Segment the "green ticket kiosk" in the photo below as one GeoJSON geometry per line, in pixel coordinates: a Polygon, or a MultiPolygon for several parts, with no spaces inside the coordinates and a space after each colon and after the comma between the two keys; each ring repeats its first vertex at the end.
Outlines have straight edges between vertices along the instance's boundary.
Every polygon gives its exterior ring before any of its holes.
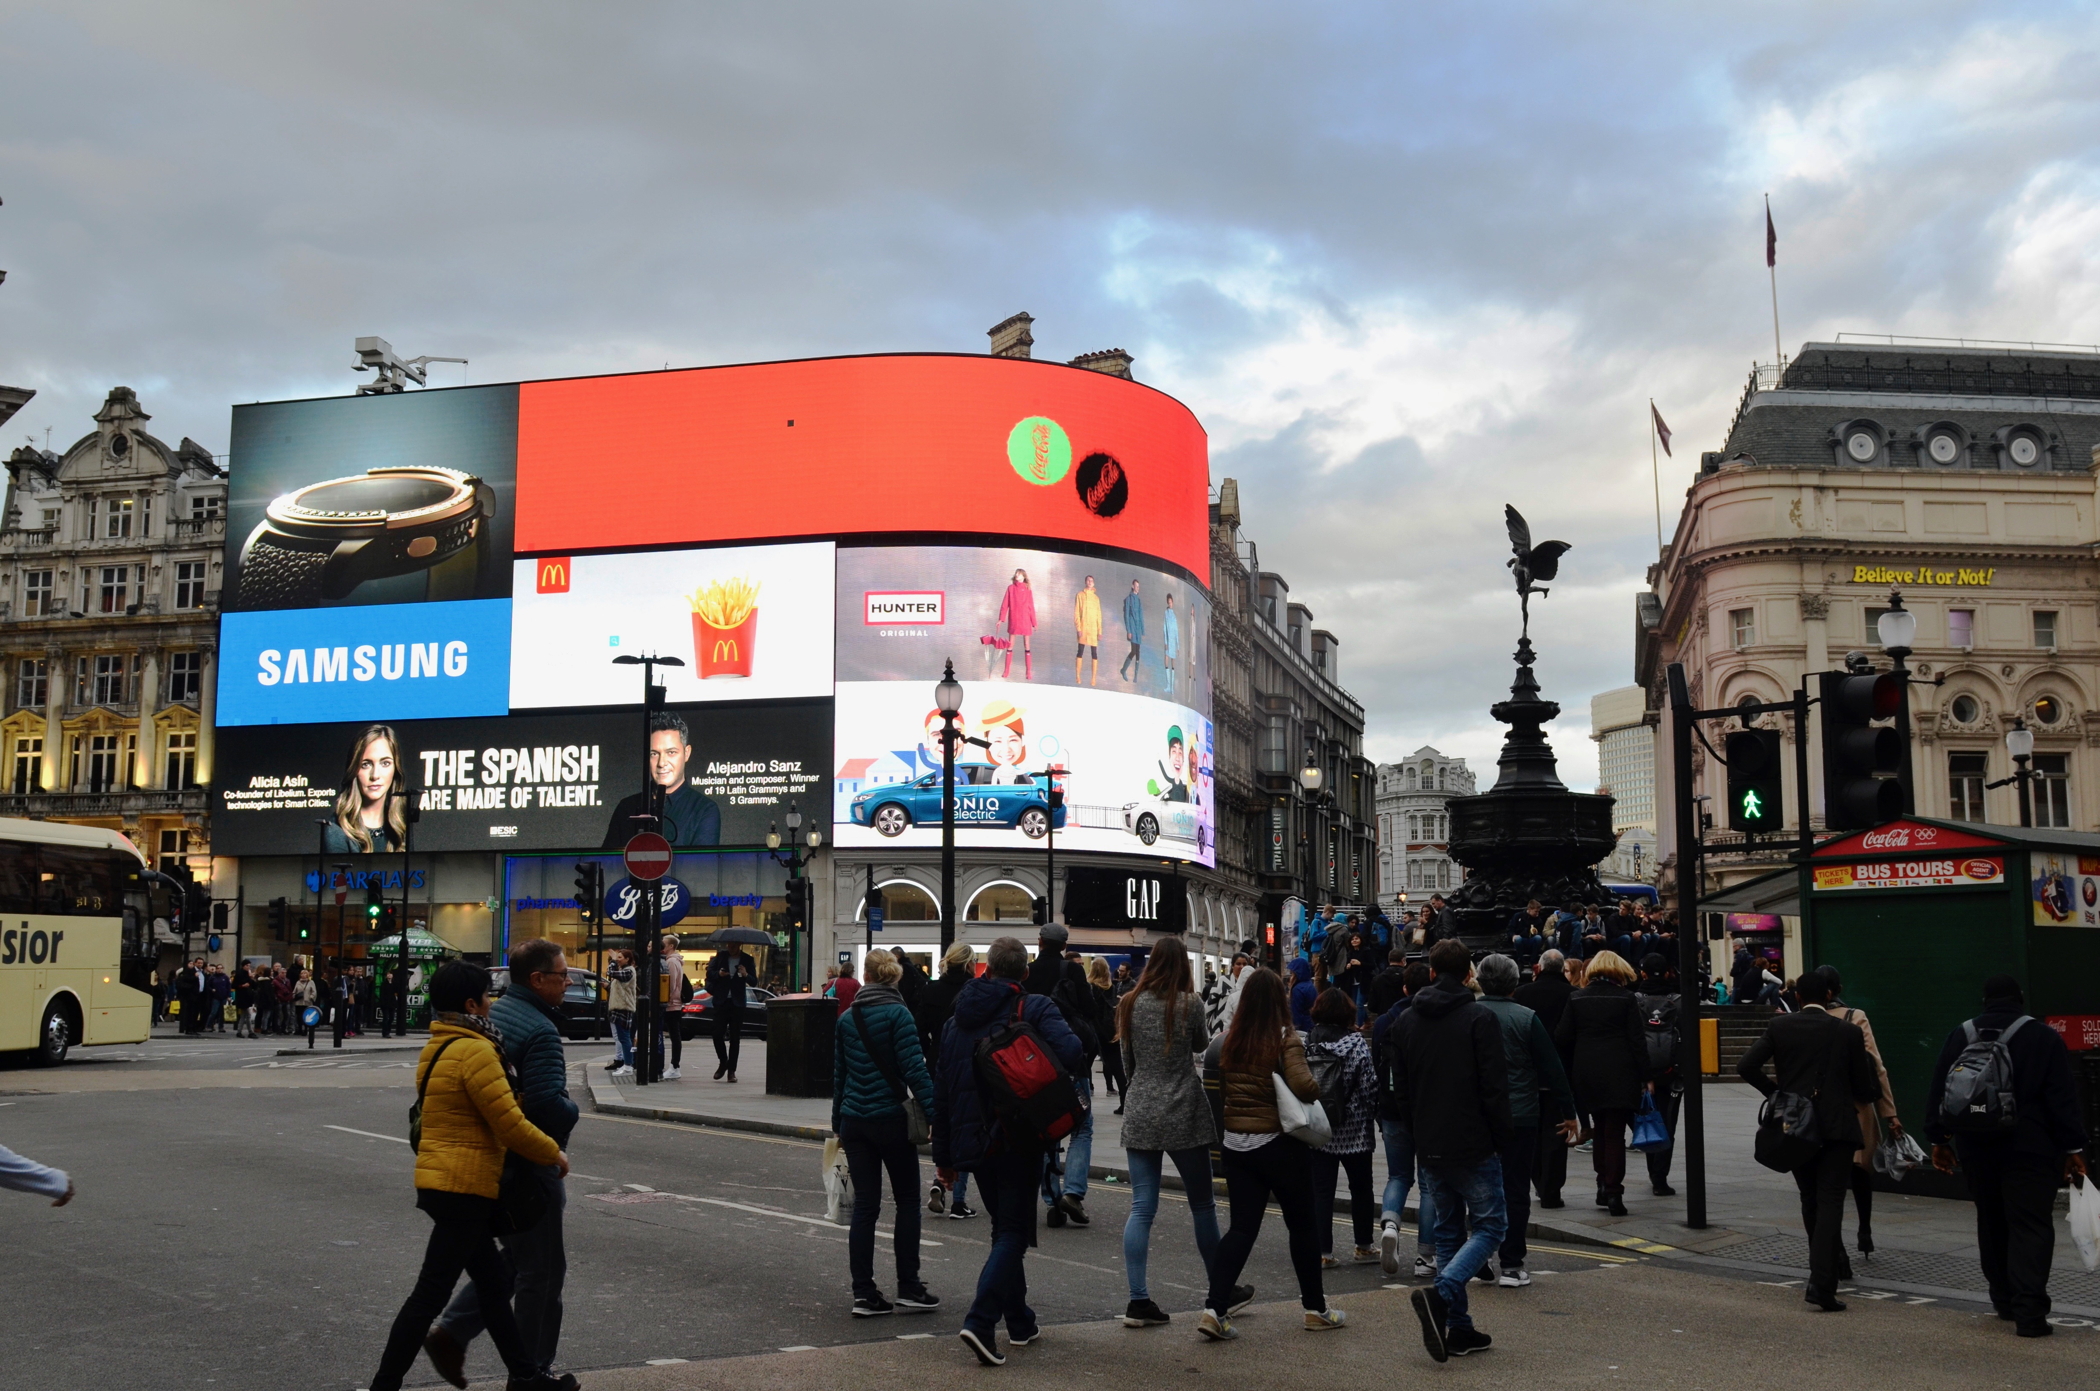
{"type": "Polygon", "coordinates": [[[1982,980],[2006,972],[2022,981],[2030,1013],[2061,1030],[2074,1050],[2093,1048],[2100,1023],[2100,834],[1991,826],[1908,818],[1818,844],[1800,874],[1804,959],[1811,965],[1832,965],[1842,974],[1844,1000],[1867,1012],[1886,1065],[1903,1123],[1923,1144],[1926,1094],[1933,1068],[1949,1031],[1979,1011],[1982,980]]]}

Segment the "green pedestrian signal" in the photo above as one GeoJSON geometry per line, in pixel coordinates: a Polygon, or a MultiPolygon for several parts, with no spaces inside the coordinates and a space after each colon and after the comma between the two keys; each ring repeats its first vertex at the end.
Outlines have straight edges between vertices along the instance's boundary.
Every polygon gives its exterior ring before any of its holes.
{"type": "Polygon", "coordinates": [[[1748,728],[1728,734],[1724,746],[1729,802],[1729,827],[1741,832],[1773,832],[1783,826],[1782,741],[1779,731],[1748,728]]]}

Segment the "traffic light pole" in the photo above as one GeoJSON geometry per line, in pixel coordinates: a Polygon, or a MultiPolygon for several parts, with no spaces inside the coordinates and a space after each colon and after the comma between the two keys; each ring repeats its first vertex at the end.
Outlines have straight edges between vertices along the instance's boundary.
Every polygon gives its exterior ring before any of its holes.
{"type": "Polygon", "coordinates": [[[1701,715],[1693,706],[1683,666],[1674,662],[1667,670],[1671,716],[1673,804],[1677,858],[1679,1013],[1679,1072],[1685,1086],[1680,1109],[1686,1161],[1686,1225],[1695,1230],[1707,1227],[1701,1009],[1702,999],[1698,967],[1704,947],[1704,928],[1699,912],[1702,849],[1692,792],[1691,765],[1694,723],[1701,715]]]}

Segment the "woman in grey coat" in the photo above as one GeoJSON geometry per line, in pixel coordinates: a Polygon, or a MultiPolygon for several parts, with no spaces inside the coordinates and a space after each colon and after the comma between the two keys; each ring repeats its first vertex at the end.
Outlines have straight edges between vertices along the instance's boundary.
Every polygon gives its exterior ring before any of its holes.
{"type": "Polygon", "coordinates": [[[1171,1155],[1189,1204],[1199,1251],[1208,1270],[1220,1245],[1209,1153],[1218,1136],[1196,1061],[1210,1044],[1203,1001],[1195,992],[1186,949],[1180,939],[1166,936],[1154,945],[1135,988],[1124,996],[1118,1007],[1120,1044],[1127,1079],[1122,1136],[1127,1152],[1132,1186],[1131,1212],[1124,1231],[1124,1253],[1130,1296],[1123,1322],[1132,1328],[1169,1324],[1170,1318],[1148,1295],[1146,1275],[1151,1229],[1158,1208],[1164,1159],[1171,1155]]]}

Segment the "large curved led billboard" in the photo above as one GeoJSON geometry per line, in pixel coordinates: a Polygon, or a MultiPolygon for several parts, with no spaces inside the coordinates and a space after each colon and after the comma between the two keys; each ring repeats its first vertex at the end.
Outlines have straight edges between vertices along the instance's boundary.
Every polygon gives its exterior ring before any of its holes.
{"type": "Polygon", "coordinates": [[[291,853],[320,844],[393,848],[390,809],[411,786],[422,808],[417,847],[588,850],[624,840],[621,808],[650,776],[672,793],[676,844],[757,844],[791,799],[846,846],[925,844],[924,788],[910,789],[932,685],[951,658],[966,686],[963,843],[1037,845],[1053,823],[1047,788],[1060,788],[1059,844],[1212,862],[1211,764],[1206,443],[1196,418],[1172,398],[1133,382],[1056,364],[948,355],[897,354],[235,407],[218,715],[214,848],[225,855],[291,853]],[[659,673],[677,727],[645,731],[640,673],[620,657],[675,656],[659,673]],[[880,816],[861,794],[888,788],[880,816]]]}

